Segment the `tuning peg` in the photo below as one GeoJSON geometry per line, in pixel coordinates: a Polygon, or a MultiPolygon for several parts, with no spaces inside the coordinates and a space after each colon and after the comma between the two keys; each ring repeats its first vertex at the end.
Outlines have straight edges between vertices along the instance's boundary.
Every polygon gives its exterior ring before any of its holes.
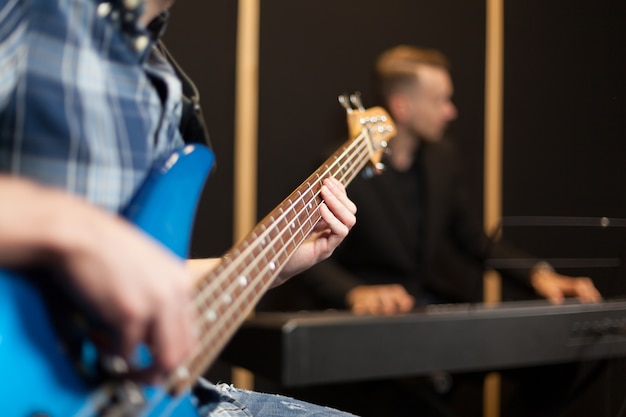
{"type": "Polygon", "coordinates": [[[362,103],[361,98],[360,92],[355,92],[354,94],[350,95],[350,102],[360,111],[364,111],[365,109],[362,103]]]}
{"type": "Polygon", "coordinates": [[[349,98],[344,94],[338,96],[338,100],[342,107],[344,107],[347,113],[352,113],[353,111],[349,103],[349,98]]]}

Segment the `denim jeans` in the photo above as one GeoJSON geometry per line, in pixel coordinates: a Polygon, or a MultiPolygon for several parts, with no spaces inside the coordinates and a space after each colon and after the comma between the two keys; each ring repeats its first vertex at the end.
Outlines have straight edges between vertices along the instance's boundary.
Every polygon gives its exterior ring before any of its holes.
{"type": "Polygon", "coordinates": [[[194,393],[198,401],[198,409],[200,417],[323,417],[354,417],[354,415],[326,407],[305,402],[279,395],[262,393],[235,388],[228,384],[219,384],[215,385],[205,380],[200,379],[194,389],[194,393]]]}

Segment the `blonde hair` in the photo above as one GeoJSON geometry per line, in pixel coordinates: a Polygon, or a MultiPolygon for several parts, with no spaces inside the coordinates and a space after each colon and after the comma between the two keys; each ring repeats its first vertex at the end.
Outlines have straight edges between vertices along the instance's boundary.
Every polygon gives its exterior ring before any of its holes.
{"type": "Polygon", "coordinates": [[[393,94],[404,89],[408,86],[412,85],[418,81],[418,77],[417,70],[420,65],[427,65],[439,67],[449,70],[450,64],[446,56],[436,49],[429,49],[406,45],[399,45],[385,51],[379,55],[375,65],[375,80],[377,91],[379,98],[386,104],[389,97],[393,94]]]}

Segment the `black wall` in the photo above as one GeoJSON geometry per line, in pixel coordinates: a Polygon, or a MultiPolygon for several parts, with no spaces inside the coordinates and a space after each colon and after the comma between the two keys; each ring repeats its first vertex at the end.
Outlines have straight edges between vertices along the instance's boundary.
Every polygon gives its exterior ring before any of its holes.
{"type": "MultiPolygon", "coordinates": [[[[375,105],[370,91],[370,69],[375,56],[384,49],[398,43],[410,43],[442,49],[451,59],[459,117],[449,131],[463,149],[476,206],[482,207],[483,181],[485,1],[474,0],[341,0],[261,0],[259,128],[258,217],[263,217],[306,178],[346,135],[345,115],[335,98],[341,93],[361,91],[365,106],[375,105]]],[[[525,0],[505,3],[503,159],[503,216],[558,216],[626,218],[626,90],[626,4],[623,0],[567,1],[525,0]]],[[[197,216],[192,256],[221,255],[232,243],[232,214],[235,48],[237,0],[213,0],[202,2],[177,2],[166,38],[169,47],[199,87],[219,166],[209,182],[197,216]]],[[[605,295],[626,294],[624,266],[626,229],[620,227],[526,227],[505,227],[505,235],[537,255],[560,259],[604,258],[620,261],[618,266],[564,268],[564,273],[592,275],[605,295]]],[[[616,369],[579,402],[579,415],[614,415],[621,401],[614,390],[624,379],[614,380],[622,368],[616,369]]]]}
{"type": "Polygon", "coordinates": [[[482,163],[485,7],[481,0],[425,2],[411,0],[384,2],[377,0],[360,0],[295,2],[287,0],[262,1],[260,83],[260,136],[259,165],[260,213],[268,212],[307,177],[340,142],[346,139],[345,112],[336,101],[340,93],[360,91],[366,107],[375,105],[370,86],[371,69],[376,56],[385,49],[400,42],[444,49],[453,63],[460,117],[453,127],[452,134],[457,135],[471,157],[478,194],[478,205],[482,200],[481,167],[482,163]]]}
{"type": "Polygon", "coordinates": [[[196,2],[180,1],[172,9],[172,17],[165,36],[166,44],[179,63],[198,88],[205,118],[211,137],[211,141],[217,156],[216,169],[209,178],[198,211],[191,251],[192,257],[219,256],[231,246],[233,230],[233,151],[235,92],[235,74],[237,1],[229,0],[213,0],[209,2],[196,2]]]}
{"type": "MultiPolygon", "coordinates": [[[[520,2],[505,2],[505,62],[503,185],[503,216],[558,216],[617,219],[626,217],[626,3],[618,0],[578,1],[564,3],[531,0],[520,2]]],[[[608,228],[576,226],[582,222],[572,221],[569,227],[505,227],[505,234],[539,255],[558,259],[577,258],[582,266],[559,269],[567,274],[592,276],[605,295],[622,295],[626,293],[626,275],[624,271],[626,230],[624,226],[608,228]],[[622,264],[615,267],[593,266],[597,259],[614,260],[622,264]]]]}
{"type": "MultiPolygon", "coordinates": [[[[476,205],[482,208],[485,6],[481,1],[359,0],[300,2],[274,0],[261,2],[259,127],[258,218],[266,214],[307,177],[336,145],[345,139],[345,116],[335,97],[341,93],[360,91],[366,106],[375,105],[370,90],[371,62],[381,50],[398,43],[411,43],[442,49],[452,61],[459,117],[449,131],[464,149],[476,205]]],[[[531,1],[505,3],[503,216],[574,216],[626,218],[626,169],[625,112],[626,47],[624,2],[618,0],[572,1],[566,3],[531,1]]],[[[215,0],[206,4],[176,3],[165,41],[200,89],[204,110],[218,157],[218,169],[211,178],[197,218],[193,247],[194,256],[219,255],[231,245],[233,164],[234,84],[237,1],[215,0]]],[[[624,252],[623,233],[612,233],[605,248],[585,228],[554,234],[556,229],[508,229],[504,233],[541,256],[594,256],[614,257],[624,252]],[[593,242],[586,246],[574,245],[570,250],[558,249],[576,240],[593,242]]]]}
{"type": "MultiPolygon", "coordinates": [[[[438,2],[362,0],[300,2],[273,0],[261,2],[259,127],[258,218],[263,217],[306,178],[333,149],[346,138],[345,113],[336,101],[339,94],[360,91],[366,108],[375,105],[370,90],[370,71],[375,56],[386,48],[399,43],[409,43],[442,49],[452,61],[456,93],[455,100],[461,116],[450,128],[451,135],[457,137],[468,158],[467,164],[476,193],[476,204],[482,207],[482,185],[485,6],[482,1],[447,0],[438,2]]],[[[234,86],[237,1],[232,0],[215,0],[205,4],[179,2],[173,7],[171,20],[166,36],[166,43],[199,88],[207,122],[218,157],[217,170],[209,181],[198,215],[192,248],[193,256],[219,255],[230,246],[232,237],[234,86]]]]}

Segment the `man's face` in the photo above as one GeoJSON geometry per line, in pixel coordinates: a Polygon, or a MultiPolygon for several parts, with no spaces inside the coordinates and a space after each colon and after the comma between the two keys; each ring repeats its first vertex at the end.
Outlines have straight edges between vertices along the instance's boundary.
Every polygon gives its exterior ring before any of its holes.
{"type": "Polygon", "coordinates": [[[453,85],[448,71],[443,68],[427,65],[422,65],[417,70],[419,81],[406,92],[407,108],[405,124],[423,141],[437,141],[442,138],[449,123],[457,117],[457,110],[451,99],[453,94],[453,85]]]}

